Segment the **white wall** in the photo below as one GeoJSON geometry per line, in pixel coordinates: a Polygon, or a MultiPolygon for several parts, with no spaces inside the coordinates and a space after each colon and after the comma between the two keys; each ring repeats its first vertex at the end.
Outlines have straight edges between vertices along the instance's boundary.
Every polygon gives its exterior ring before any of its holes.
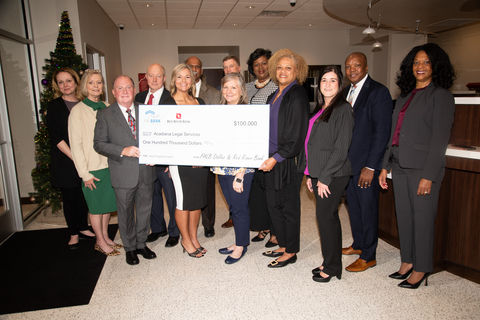
{"type": "MultiPolygon", "coordinates": [[[[107,15],[99,4],[94,0],[82,0],[78,2],[78,14],[80,25],[82,51],[84,48],[84,44],[86,43],[102,53],[105,57],[106,71],[107,93],[109,96],[109,102],[113,103],[115,100],[111,92],[113,80],[118,75],[122,73],[119,34],[119,29],[107,15]]],[[[86,57],[86,52],[83,52],[83,57],[86,57]]]]}
{"type": "Polygon", "coordinates": [[[437,38],[431,38],[431,42],[437,43],[439,45],[448,53],[457,74],[457,78],[451,90],[467,90],[466,84],[473,82],[480,82],[480,23],[477,24],[438,34],[437,38]]]}
{"type": "MultiPolygon", "coordinates": [[[[288,30],[124,30],[119,32],[120,36],[122,63],[122,71],[137,81],[138,73],[146,72],[146,67],[153,63],[160,63],[165,67],[167,75],[167,83],[169,83],[172,70],[179,63],[178,46],[240,46],[240,59],[242,70],[247,70],[246,62],[250,54],[257,48],[267,48],[274,52],[283,48],[289,48],[304,57],[308,64],[312,65],[333,64],[339,64],[343,66],[345,58],[353,51],[362,51],[370,58],[372,57],[371,46],[361,46],[349,47],[348,42],[349,36],[346,30],[304,30],[300,31],[288,30]]],[[[219,56],[218,67],[222,67],[222,60],[219,56]]],[[[209,63],[203,67],[214,67],[209,63]]]]}

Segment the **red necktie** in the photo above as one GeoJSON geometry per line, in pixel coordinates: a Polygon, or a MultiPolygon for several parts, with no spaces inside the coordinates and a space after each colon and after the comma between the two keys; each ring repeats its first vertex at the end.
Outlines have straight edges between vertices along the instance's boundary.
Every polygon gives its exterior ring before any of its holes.
{"type": "Polygon", "coordinates": [[[152,105],[153,101],[153,96],[154,98],[153,94],[150,94],[150,96],[147,104],[150,105],[152,105]]]}

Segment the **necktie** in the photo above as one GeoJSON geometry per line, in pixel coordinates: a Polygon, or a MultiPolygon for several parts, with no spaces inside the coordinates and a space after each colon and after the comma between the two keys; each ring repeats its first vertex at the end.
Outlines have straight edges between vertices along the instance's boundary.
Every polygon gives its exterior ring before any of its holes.
{"type": "Polygon", "coordinates": [[[352,85],[352,87],[347,99],[348,103],[350,103],[353,107],[353,99],[356,87],[355,85],[352,85]]]}
{"type": "Polygon", "coordinates": [[[131,109],[127,109],[128,119],[128,124],[132,132],[136,139],[136,122],[134,117],[133,117],[131,113],[131,109]]]}
{"type": "Polygon", "coordinates": [[[152,105],[153,101],[153,96],[154,98],[153,94],[150,94],[149,99],[147,103],[148,105],[152,105]]]}

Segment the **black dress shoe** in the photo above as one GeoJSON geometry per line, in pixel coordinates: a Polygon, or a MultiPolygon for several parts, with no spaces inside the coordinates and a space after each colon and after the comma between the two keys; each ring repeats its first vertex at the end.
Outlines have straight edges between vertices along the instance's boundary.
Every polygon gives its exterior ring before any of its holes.
{"type": "Polygon", "coordinates": [[[147,242],[153,242],[157,240],[161,237],[168,235],[168,232],[165,230],[161,232],[152,232],[152,233],[148,235],[146,243],[147,242]]]}
{"type": "Polygon", "coordinates": [[[395,272],[395,273],[389,275],[390,278],[399,280],[403,280],[407,279],[409,275],[410,275],[413,270],[413,266],[411,269],[404,274],[400,274],[399,272],[395,272]]]}
{"type": "Polygon", "coordinates": [[[263,252],[262,255],[265,256],[274,258],[279,257],[283,255],[283,252],[265,251],[267,252],[263,252]]]}
{"type": "Polygon", "coordinates": [[[74,244],[68,244],[68,248],[71,250],[74,250],[79,248],[79,244],[78,242],[74,244]]]}
{"type": "Polygon", "coordinates": [[[179,242],[179,236],[175,237],[172,237],[170,235],[165,244],[165,247],[172,247],[176,246],[179,242]]]}
{"type": "Polygon", "coordinates": [[[312,274],[315,274],[313,275],[318,274],[324,269],[320,269],[320,267],[318,267],[312,270],[312,274]]]}
{"type": "Polygon", "coordinates": [[[206,229],[204,230],[204,234],[206,238],[210,238],[215,236],[215,231],[212,227],[212,229],[206,229]]]}
{"type": "Polygon", "coordinates": [[[270,248],[273,247],[278,246],[278,243],[275,243],[269,240],[265,245],[266,248],[270,248]]]}
{"type": "Polygon", "coordinates": [[[298,260],[297,259],[296,253],[295,255],[288,259],[284,261],[279,261],[275,260],[271,262],[270,263],[268,266],[270,268],[278,268],[287,266],[289,264],[294,263],[298,260]]]}
{"type": "Polygon", "coordinates": [[[146,259],[152,259],[156,258],[156,254],[152,251],[146,246],[144,248],[136,250],[136,254],[140,254],[141,255],[146,259]]]}
{"type": "Polygon", "coordinates": [[[139,260],[137,256],[136,251],[127,251],[126,254],[126,260],[127,264],[131,265],[135,265],[139,264],[139,260]]]}
{"type": "MultiPolygon", "coordinates": [[[[330,281],[332,277],[335,277],[331,275],[325,278],[320,275],[320,273],[318,273],[313,275],[312,279],[317,282],[321,282],[325,283],[330,281]]],[[[339,280],[341,279],[341,275],[336,275],[336,276],[339,280]]]]}

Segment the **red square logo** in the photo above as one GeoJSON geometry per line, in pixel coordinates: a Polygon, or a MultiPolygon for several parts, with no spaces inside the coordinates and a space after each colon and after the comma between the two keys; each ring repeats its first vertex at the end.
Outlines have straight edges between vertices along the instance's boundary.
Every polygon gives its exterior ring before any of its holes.
{"type": "Polygon", "coordinates": [[[181,113],[177,113],[176,115],[176,119],[181,119],[181,113]]]}

